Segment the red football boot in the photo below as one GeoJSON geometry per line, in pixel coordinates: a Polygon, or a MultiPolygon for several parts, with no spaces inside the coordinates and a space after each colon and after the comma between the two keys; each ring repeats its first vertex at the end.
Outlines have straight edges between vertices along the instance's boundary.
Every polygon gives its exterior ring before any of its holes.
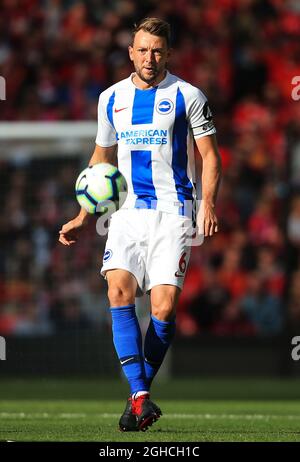
{"type": "Polygon", "coordinates": [[[137,425],[138,429],[142,431],[146,431],[152,424],[158,420],[162,413],[159,407],[149,399],[151,395],[145,394],[132,399],[132,412],[136,417],[137,425]]]}

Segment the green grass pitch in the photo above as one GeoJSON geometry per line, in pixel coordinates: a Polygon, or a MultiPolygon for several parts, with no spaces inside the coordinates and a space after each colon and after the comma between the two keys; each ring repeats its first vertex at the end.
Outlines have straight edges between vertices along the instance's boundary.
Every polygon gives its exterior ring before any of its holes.
{"type": "Polygon", "coordinates": [[[209,379],[179,380],[168,383],[158,383],[153,388],[153,400],[162,407],[163,415],[147,432],[123,433],[118,431],[118,419],[125,406],[127,390],[126,385],[117,381],[85,380],[56,380],[44,378],[40,380],[0,380],[0,441],[43,441],[150,442],[217,442],[300,441],[300,380],[209,379]]]}

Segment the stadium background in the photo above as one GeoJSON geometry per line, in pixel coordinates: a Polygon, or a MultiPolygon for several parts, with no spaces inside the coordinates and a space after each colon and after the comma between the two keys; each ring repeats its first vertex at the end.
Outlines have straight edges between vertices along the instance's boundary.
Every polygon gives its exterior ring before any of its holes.
{"type": "MultiPolygon", "coordinates": [[[[164,372],[174,377],[205,375],[298,375],[299,364],[291,359],[291,338],[300,332],[300,103],[292,99],[292,78],[300,74],[300,8],[297,1],[261,0],[172,0],[122,1],[4,0],[1,5],[0,26],[0,75],[6,79],[6,101],[0,101],[0,187],[1,194],[0,237],[0,333],[6,340],[7,360],[0,363],[1,376],[94,375],[101,378],[116,377],[120,374],[112,347],[106,285],[99,272],[105,241],[95,231],[95,221],[86,229],[79,243],[70,249],[58,244],[58,229],[79,210],[74,195],[74,181],[91,156],[96,131],[96,112],[99,93],[109,85],[129,75],[132,69],[126,54],[132,24],[145,16],[158,16],[172,23],[174,51],[169,70],[204,90],[213,111],[223,163],[223,177],[217,205],[221,231],[202,246],[194,248],[178,310],[176,339],[164,372]]],[[[144,330],[148,322],[143,305],[139,314],[144,330]]]]}

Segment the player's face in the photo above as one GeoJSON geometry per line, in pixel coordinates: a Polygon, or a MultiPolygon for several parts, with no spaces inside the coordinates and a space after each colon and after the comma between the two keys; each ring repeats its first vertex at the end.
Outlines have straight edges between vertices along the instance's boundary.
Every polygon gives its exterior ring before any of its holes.
{"type": "Polygon", "coordinates": [[[164,37],[158,37],[142,30],[141,30],[136,33],[134,40],[133,45],[129,47],[129,54],[130,58],[133,62],[138,78],[148,86],[152,86],[158,84],[164,77],[167,63],[169,58],[170,52],[164,37]]]}

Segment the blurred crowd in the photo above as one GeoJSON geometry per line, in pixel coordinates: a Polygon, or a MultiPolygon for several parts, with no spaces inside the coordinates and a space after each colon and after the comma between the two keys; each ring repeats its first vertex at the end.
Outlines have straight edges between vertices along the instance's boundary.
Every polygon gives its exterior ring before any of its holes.
{"type": "MultiPolygon", "coordinates": [[[[223,177],[217,205],[221,231],[200,247],[194,247],[178,311],[178,334],[193,335],[206,332],[218,335],[278,335],[288,326],[300,326],[300,103],[291,98],[293,76],[300,75],[300,6],[298,0],[144,0],[81,1],[71,0],[2,0],[0,21],[0,74],[7,80],[7,101],[1,104],[0,121],[24,121],[95,120],[99,93],[109,85],[129,75],[132,70],[127,54],[132,24],[145,16],[159,16],[172,24],[174,51],[170,66],[172,72],[202,89],[207,96],[213,111],[223,163],[223,177]]],[[[79,245],[69,249],[57,244],[57,234],[62,224],[78,212],[73,191],[75,179],[82,166],[78,159],[30,161],[20,169],[10,161],[1,161],[0,186],[3,204],[0,220],[0,333],[49,333],[59,329],[88,328],[108,325],[106,282],[98,275],[104,241],[96,234],[94,223],[86,229],[79,245]]]]}

